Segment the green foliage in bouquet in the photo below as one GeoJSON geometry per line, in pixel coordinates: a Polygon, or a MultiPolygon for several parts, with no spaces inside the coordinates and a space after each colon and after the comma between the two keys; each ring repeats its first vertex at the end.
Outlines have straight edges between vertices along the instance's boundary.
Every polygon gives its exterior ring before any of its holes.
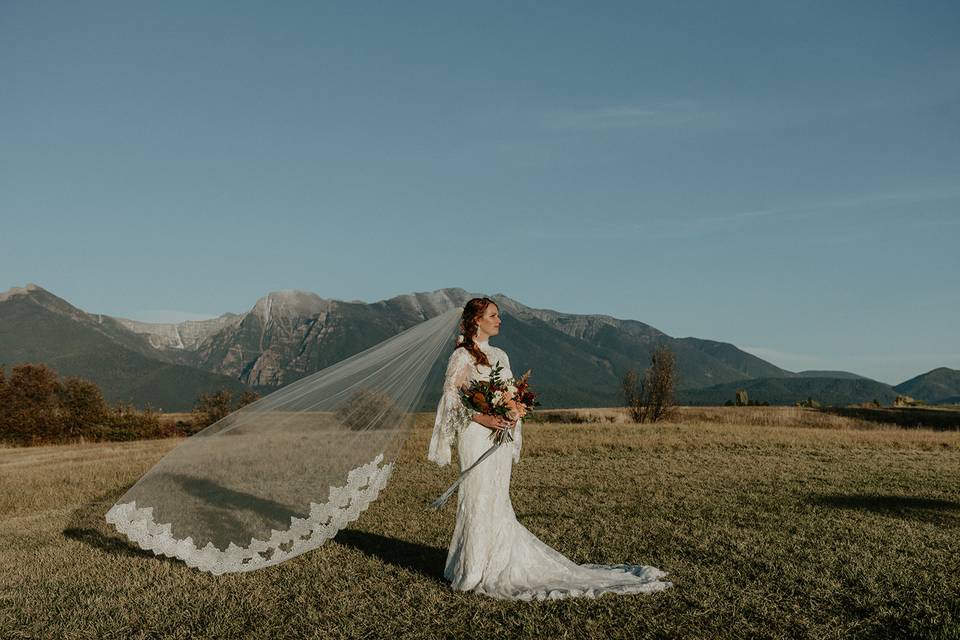
{"type": "MultiPolygon", "coordinates": [[[[488,380],[474,380],[468,388],[460,390],[460,396],[464,405],[479,413],[498,416],[516,423],[518,419],[525,417],[534,407],[539,405],[535,394],[529,387],[528,379],[530,370],[518,379],[501,379],[502,365],[497,361],[488,380]]],[[[508,431],[492,434],[499,439],[506,438],[512,440],[512,434],[508,431]]]]}

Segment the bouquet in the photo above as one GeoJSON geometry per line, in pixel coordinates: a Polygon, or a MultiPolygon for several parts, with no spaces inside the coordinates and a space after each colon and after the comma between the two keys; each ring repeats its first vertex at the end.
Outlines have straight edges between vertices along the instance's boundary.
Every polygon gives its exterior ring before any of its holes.
{"type": "Polygon", "coordinates": [[[474,380],[469,387],[460,389],[460,396],[463,403],[468,409],[483,414],[493,415],[505,418],[513,423],[514,427],[492,432],[491,438],[497,445],[513,440],[513,431],[518,420],[524,417],[540,403],[536,400],[536,394],[529,387],[528,379],[531,372],[529,368],[520,378],[501,379],[500,374],[503,368],[498,360],[488,380],[474,380]]]}
{"type": "Polygon", "coordinates": [[[427,507],[430,509],[438,509],[443,506],[468,473],[490,455],[502,444],[507,441],[513,441],[513,430],[516,426],[516,422],[539,405],[534,392],[530,390],[528,382],[530,370],[518,379],[513,378],[504,380],[499,377],[502,367],[498,361],[493,369],[489,380],[475,380],[469,386],[460,388],[460,397],[466,410],[479,413],[503,417],[513,422],[513,427],[492,432],[493,445],[466,469],[461,472],[455,482],[427,507]]]}

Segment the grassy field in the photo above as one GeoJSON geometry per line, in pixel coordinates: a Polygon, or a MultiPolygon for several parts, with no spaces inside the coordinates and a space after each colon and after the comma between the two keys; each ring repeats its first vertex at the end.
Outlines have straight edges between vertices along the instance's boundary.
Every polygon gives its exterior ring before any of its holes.
{"type": "Polygon", "coordinates": [[[578,563],[649,563],[668,571],[675,587],[662,593],[547,602],[510,602],[450,591],[441,575],[454,520],[452,504],[438,514],[422,510],[456,475],[452,467],[441,468],[424,460],[432,417],[423,414],[382,497],[350,527],[322,547],[281,564],[248,574],[212,576],[132,547],[102,519],[112,502],[177,441],[167,440],[0,449],[0,637],[87,638],[621,637],[960,638],[960,432],[892,427],[792,408],[732,408],[683,410],[675,424],[627,425],[617,413],[590,412],[597,423],[528,423],[521,462],[514,468],[511,497],[519,519],[534,533],[578,563]]]}

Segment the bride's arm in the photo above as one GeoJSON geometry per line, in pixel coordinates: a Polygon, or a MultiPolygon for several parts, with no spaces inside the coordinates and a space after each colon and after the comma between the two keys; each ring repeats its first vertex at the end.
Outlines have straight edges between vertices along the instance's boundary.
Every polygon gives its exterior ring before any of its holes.
{"type": "Polygon", "coordinates": [[[449,464],[451,460],[451,448],[455,435],[472,420],[471,412],[463,405],[459,395],[460,388],[466,384],[473,358],[464,348],[458,348],[450,355],[443,385],[443,392],[437,407],[435,422],[427,459],[441,465],[449,464]]]}

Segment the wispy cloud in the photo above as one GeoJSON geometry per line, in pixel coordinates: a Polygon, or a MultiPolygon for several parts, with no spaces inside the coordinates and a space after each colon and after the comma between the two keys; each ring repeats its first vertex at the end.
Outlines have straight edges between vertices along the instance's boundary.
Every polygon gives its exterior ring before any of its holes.
{"type": "Polygon", "coordinates": [[[960,197],[960,187],[950,186],[941,186],[932,188],[904,191],[890,191],[842,196],[805,203],[798,203],[793,205],[736,212],[726,214],[703,216],[689,219],[690,222],[708,223],[727,222],[734,220],[767,217],[775,217],[781,219],[800,219],[866,207],[881,207],[914,204],[960,197]]]}
{"type": "MultiPolygon", "coordinates": [[[[685,238],[714,233],[719,229],[734,230],[737,222],[753,221],[788,222],[823,216],[851,215],[864,210],[869,211],[884,207],[921,205],[941,200],[951,200],[960,198],[960,188],[951,185],[912,190],[890,191],[842,196],[803,203],[709,215],[662,218],[633,223],[634,230],[648,236],[662,239],[685,238]]],[[[897,222],[886,221],[883,225],[909,227],[955,225],[957,220],[930,219],[927,210],[916,208],[909,211],[897,222]]],[[[848,234],[834,241],[828,240],[824,242],[846,243],[858,240],[864,234],[848,234]]]]}
{"type": "Polygon", "coordinates": [[[893,98],[884,94],[882,100],[861,99],[828,101],[820,104],[783,102],[774,108],[747,101],[736,104],[713,102],[706,104],[703,100],[679,99],[608,105],[582,109],[557,109],[541,116],[543,126],[553,129],[586,130],[660,128],[701,125],[731,130],[739,129],[768,130],[810,125],[814,123],[897,113],[955,103],[956,95],[952,91],[943,95],[915,95],[907,93],[893,98]]]}
{"type": "Polygon", "coordinates": [[[559,110],[546,114],[543,119],[544,126],[554,129],[577,130],[592,130],[634,128],[666,128],[715,121],[718,116],[716,112],[704,109],[692,101],[673,101],[664,103],[639,106],[640,105],[610,106],[584,110],[559,110]]]}
{"type": "MultiPolygon", "coordinates": [[[[755,221],[786,222],[827,215],[850,215],[857,211],[892,206],[909,206],[960,198],[960,187],[941,186],[921,189],[855,194],[777,207],[761,208],[708,215],[679,215],[648,217],[633,221],[597,219],[597,215],[589,219],[581,219],[575,227],[569,224],[532,226],[525,231],[529,237],[545,240],[619,240],[641,236],[647,239],[683,239],[714,234],[722,230],[736,231],[738,222],[755,221]]],[[[942,214],[928,215],[928,209],[914,208],[897,221],[884,221],[884,226],[909,228],[955,226],[960,224],[960,219],[943,219],[942,214]]],[[[807,240],[824,244],[843,244],[857,241],[865,235],[857,230],[842,234],[835,232],[807,240]]]]}

